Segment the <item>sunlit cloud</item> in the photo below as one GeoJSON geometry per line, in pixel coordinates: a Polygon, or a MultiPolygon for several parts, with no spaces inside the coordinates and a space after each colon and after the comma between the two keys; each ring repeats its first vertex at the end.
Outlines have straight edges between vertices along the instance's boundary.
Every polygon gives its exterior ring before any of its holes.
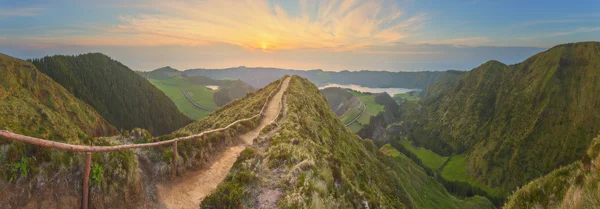
{"type": "Polygon", "coordinates": [[[193,45],[202,45],[213,42],[225,43],[240,46],[247,49],[268,51],[277,50],[306,49],[324,49],[338,51],[348,50],[376,45],[388,45],[411,35],[422,26],[425,20],[425,14],[410,16],[404,15],[400,8],[393,2],[384,2],[384,0],[368,0],[363,1],[353,0],[341,1],[337,0],[313,1],[299,1],[300,14],[292,16],[278,4],[269,4],[266,0],[254,1],[249,0],[232,2],[219,0],[209,0],[199,2],[177,1],[154,2],[143,6],[158,12],[137,15],[120,17],[121,23],[117,26],[120,31],[143,36],[158,36],[168,39],[170,44],[193,45]]]}

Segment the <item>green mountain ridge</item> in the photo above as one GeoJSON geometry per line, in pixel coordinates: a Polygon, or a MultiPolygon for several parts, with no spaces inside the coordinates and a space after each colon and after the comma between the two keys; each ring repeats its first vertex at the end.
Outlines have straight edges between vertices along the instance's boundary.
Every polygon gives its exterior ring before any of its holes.
{"type": "Polygon", "coordinates": [[[59,55],[30,60],[37,68],[63,86],[75,96],[89,104],[108,121],[116,127],[120,129],[130,130],[134,128],[143,128],[155,135],[167,134],[193,121],[180,112],[169,98],[162,92],[145,79],[124,65],[101,53],[89,53],[75,56],[63,56],[59,55]]]}
{"type": "Polygon", "coordinates": [[[293,75],[285,95],[287,103],[287,111],[274,129],[273,135],[260,138],[250,147],[243,151],[226,178],[218,187],[215,192],[203,200],[201,208],[241,208],[245,207],[312,208],[358,208],[367,205],[372,208],[493,208],[491,202],[481,197],[475,197],[462,200],[450,195],[443,186],[427,175],[424,170],[402,154],[388,150],[386,154],[381,151],[369,140],[364,140],[349,131],[329,108],[325,97],[316,86],[304,78],[293,75]],[[264,202],[264,195],[276,202],[264,202]]]}
{"type": "Polygon", "coordinates": [[[501,188],[509,191],[557,168],[579,159],[583,156],[590,141],[600,130],[600,57],[599,42],[584,42],[559,45],[529,58],[521,63],[509,66],[496,61],[489,61],[474,69],[446,87],[429,89],[424,94],[428,96],[420,103],[423,107],[413,111],[420,116],[410,119],[411,128],[410,139],[420,145],[447,156],[453,153],[467,153],[467,171],[469,175],[480,180],[489,186],[501,188]]]}

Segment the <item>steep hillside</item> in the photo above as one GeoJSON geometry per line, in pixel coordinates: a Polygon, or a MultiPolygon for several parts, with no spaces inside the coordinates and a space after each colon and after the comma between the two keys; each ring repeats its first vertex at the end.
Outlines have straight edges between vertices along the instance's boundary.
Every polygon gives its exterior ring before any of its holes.
{"type": "Polygon", "coordinates": [[[339,117],[343,116],[350,110],[360,106],[360,101],[352,94],[345,89],[337,87],[333,87],[331,88],[327,88],[320,90],[326,98],[329,106],[334,113],[339,117]]]}
{"type": "Polygon", "coordinates": [[[553,171],[548,174],[533,181],[515,191],[508,199],[507,203],[504,208],[545,208],[549,209],[560,208],[579,209],[596,208],[600,208],[600,138],[595,138],[591,144],[582,160],[560,168],[553,171]]]}
{"type": "Polygon", "coordinates": [[[385,93],[380,93],[375,98],[375,102],[384,106],[384,111],[379,113],[375,116],[373,116],[369,119],[369,123],[362,128],[357,134],[363,138],[368,139],[372,139],[376,144],[381,145],[389,142],[383,140],[382,137],[386,132],[386,128],[391,124],[398,121],[400,118],[400,107],[396,102],[389,94],[385,93]]]}
{"type": "Polygon", "coordinates": [[[490,61],[474,69],[438,93],[428,96],[415,111],[424,116],[421,120],[413,118],[411,139],[419,144],[444,155],[467,153],[466,164],[468,176],[477,178],[487,185],[502,188],[509,191],[560,166],[567,165],[583,156],[590,141],[600,129],[600,57],[600,42],[585,42],[581,43],[559,45],[529,58],[521,63],[508,66],[496,61],[490,61]]]}
{"type": "Polygon", "coordinates": [[[155,135],[167,134],[191,122],[189,118],[182,114],[168,97],[145,79],[134,72],[127,67],[105,55],[97,53],[90,53],[76,56],[53,56],[30,60],[40,71],[49,76],[66,88],[75,96],[89,104],[108,121],[119,129],[129,130],[137,127],[146,129],[155,135]]]}
{"type": "Polygon", "coordinates": [[[67,90],[39,71],[31,64],[25,61],[0,54],[0,110],[2,117],[0,117],[0,129],[7,129],[13,132],[63,141],[86,136],[107,136],[115,134],[116,130],[99,115],[93,108],[71,95],[67,90]]]}
{"type": "Polygon", "coordinates": [[[491,203],[484,198],[478,197],[461,200],[449,195],[441,185],[427,175],[424,170],[399,153],[392,157],[388,156],[380,151],[371,141],[361,139],[349,131],[329,108],[325,98],[314,84],[303,78],[293,76],[285,95],[283,115],[271,131],[255,142],[253,146],[243,151],[227,177],[218,187],[216,191],[202,202],[201,208],[238,208],[245,207],[256,208],[260,207],[273,208],[358,208],[368,204],[372,208],[492,208],[491,203]]]}
{"type": "Polygon", "coordinates": [[[249,84],[255,87],[261,87],[285,75],[296,75],[305,77],[319,86],[323,86],[331,83],[342,84],[354,84],[367,87],[372,87],[389,88],[394,87],[398,88],[423,89],[431,84],[440,77],[445,77],[449,74],[455,75],[465,73],[461,71],[448,71],[430,72],[426,71],[422,72],[399,72],[377,71],[359,71],[353,72],[347,71],[335,72],[319,70],[308,70],[310,71],[272,68],[249,68],[241,66],[236,68],[218,69],[193,69],[184,71],[184,75],[193,76],[199,75],[209,77],[213,79],[240,79],[249,84]]]}
{"type": "MultiPolygon", "coordinates": [[[[104,138],[92,138],[99,136],[112,136],[118,134],[117,130],[107,122],[90,106],[70,94],[67,90],[47,76],[37,70],[35,66],[28,62],[0,54],[0,130],[6,130],[20,134],[73,144],[91,144],[106,145],[108,140],[104,138]]],[[[10,141],[0,138],[0,197],[0,205],[4,208],[24,208],[29,201],[38,201],[42,196],[53,197],[59,190],[63,196],[70,195],[71,199],[64,199],[76,204],[81,181],[83,155],[72,152],[54,150],[17,142],[10,141]]],[[[129,162],[123,158],[131,159],[132,153],[120,153],[116,154],[95,154],[94,158],[100,163],[105,161],[113,166],[105,166],[106,169],[118,169],[127,166],[129,162]]],[[[103,179],[116,181],[122,176],[118,175],[108,175],[103,179]]],[[[51,208],[52,203],[46,203],[45,207],[51,208]]]]}

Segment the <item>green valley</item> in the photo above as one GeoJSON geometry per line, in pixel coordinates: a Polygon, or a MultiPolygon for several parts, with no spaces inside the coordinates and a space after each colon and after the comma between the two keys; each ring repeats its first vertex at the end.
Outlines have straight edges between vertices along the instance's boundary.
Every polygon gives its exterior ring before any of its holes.
{"type": "Polygon", "coordinates": [[[137,73],[145,77],[154,85],[168,96],[176,105],[179,110],[186,115],[194,120],[198,120],[205,117],[220,107],[237,98],[241,97],[254,90],[254,88],[246,84],[240,80],[215,80],[202,76],[188,76],[177,70],[167,66],[148,72],[139,72],[137,73]],[[209,87],[216,87],[216,90],[209,87]]]}
{"type": "MultiPolygon", "coordinates": [[[[329,108],[325,98],[314,84],[303,78],[293,76],[286,94],[288,112],[282,118],[275,132],[243,151],[225,181],[219,185],[215,192],[202,201],[201,208],[225,208],[252,207],[255,203],[266,207],[325,208],[352,208],[368,206],[375,208],[494,208],[486,198],[475,197],[462,200],[450,195],[443,186],[427,175],[425,171],[402,154],[392,153],[393,157],[386,155],[369,140],[361,139],[342,127],[344,125],[329,108]],[[272,195],[276,202],[262,202],[263,195],[272,195]]],[[[389,154],[390,150],[382,150],[389,154]]]]}

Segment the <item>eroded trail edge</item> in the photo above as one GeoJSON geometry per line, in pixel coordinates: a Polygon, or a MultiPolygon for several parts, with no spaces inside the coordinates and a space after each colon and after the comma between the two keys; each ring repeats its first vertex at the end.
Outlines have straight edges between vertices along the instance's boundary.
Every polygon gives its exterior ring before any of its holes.
{"type": "Polygon", "coordinates": [[[283,95],[289,84],[290,76],[283,81],[279,90],[272,99],[268,103],[263,116],[260,121],[257,127],[250,131],[239,136],[242,142],[238,145],[232,146],[223,151],[217,158],[209,168],[187,172],[180,178],[167,184],[159,184],[157,187],[158,191],[159,201],[171,209],[179,209],[198,208],[203,199],[214,191],[220,182],[222,182],[229,172],[241,152],[248,146],[252,145],[254,139],[257,138],[262,129],[273,122],[277,117],[280,110],[283,95]]]}

